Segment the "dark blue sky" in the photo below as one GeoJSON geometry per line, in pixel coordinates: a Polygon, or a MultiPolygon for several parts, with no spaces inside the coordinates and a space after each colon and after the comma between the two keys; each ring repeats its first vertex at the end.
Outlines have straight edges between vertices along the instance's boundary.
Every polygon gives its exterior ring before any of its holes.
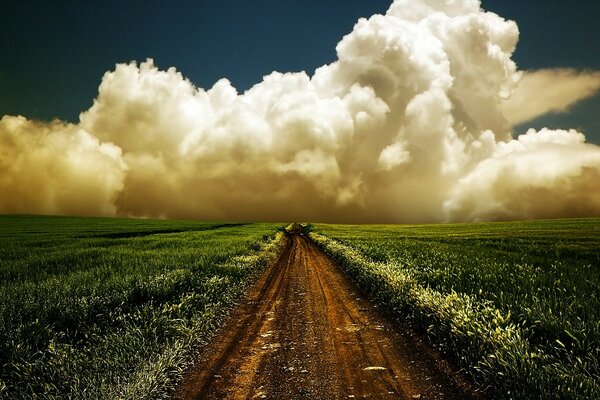
{"type": "MultiPolygon", "coordinates": [[[[350,1],[346,0],[160,1],[90,1],[66,0],[46,1],[10,0],[0,8],[0,114],[20,114],[30,118],[43,119],[59,118],[77,122],[79,112],[90,107],[104,71],[113,70],[115,63],[152,58],[161,69],[174,66],[198,86],[209,87],[221,77],[228,77],[241,93],[273,70],[313,72],[315,68],[335,59],[335,46],[342,36],[350,31],[358,18],[384,12],[392,1],[386,0],[350,1]]],[[[564,0],[483,0],[483,8],[519,22],[521,40],[514,58],[521,69],[560,67],[600,70],[600,0],[580,0],[576,2],[564,0]]],[[[545,117],[527,126],[574,127],[583,129],[590,140],[600,144],[600,95],[573,107],[570,113],[545,117]]]]}

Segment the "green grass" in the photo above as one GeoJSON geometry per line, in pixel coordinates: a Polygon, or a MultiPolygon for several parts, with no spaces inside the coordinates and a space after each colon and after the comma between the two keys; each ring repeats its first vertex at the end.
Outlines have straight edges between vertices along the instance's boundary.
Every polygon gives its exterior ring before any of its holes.
{"type": "Polygon", "coordinates": [[[570,220],[411,226],[374,225],[368,226],[316,225],[312,236],[350,275],[394,312],[409,320],[417,327],[426,331],[433,342],[456,359],[492,395],[499,398],[600,398],[600,219],[574,219],[570,220]]]}
{"type": "MultiPolygon", "coordinates": [[[[0,398],[160,398],[166,396],[201,346],[206,343],[260,269],[279,252],[281,240],[271,240],[280,225],[203,223],[184,221],[18,216],[0,216],[0,398]]],[[[339,264],[344,270],[392,311],[427,333],[431,341],[454,358],[494,398],[534,399],[541,398],[600,398],[600,219],[442,225],[316,225],[311,235],[339,264]]]]}
{"type": "Polygon", "coordinates": [[[158,398],[164,396],[181,375],[197,350],[208,340],[256,274],[279,250],[280,240],[273,240],[279,224],[231,224],[154,220],[22,216],[0,216],[0,398],[158,398]]]}

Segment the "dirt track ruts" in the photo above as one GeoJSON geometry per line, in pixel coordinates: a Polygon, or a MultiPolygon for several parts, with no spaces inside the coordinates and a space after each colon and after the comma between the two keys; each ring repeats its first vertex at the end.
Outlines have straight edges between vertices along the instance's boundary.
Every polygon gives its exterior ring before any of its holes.
{"type": "Polygon", "coordinates": [[[467,383],[431,348],[415,335],[393,323],[379,312],[375,305],[362,297],[356,287],[315,245],[302,235],[291,235],[287,240],[286,248],[275,264],[269,267],[250,290],[244,303],[233,312],[229,321],[212,343],[206,348],[174,394],[175,399],[251,399],[256,398],[279,399],[346,399],[350,398],[399,399],[473,399],[473,393],[467,383]]]}

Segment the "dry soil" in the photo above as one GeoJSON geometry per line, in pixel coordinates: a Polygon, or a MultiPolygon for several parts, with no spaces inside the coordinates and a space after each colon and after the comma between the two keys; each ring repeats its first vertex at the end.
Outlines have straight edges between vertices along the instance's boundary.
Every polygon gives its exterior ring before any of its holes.
{"type": "Polygon", "coordinates": [[[299,234],[293,234],[286,238],[286,248],[277,261],[266,270],[250,290],[243,304],[233,311],[230,320],[214,340],[203,352],[174,395],[175,399],[343,399],[362,398],[385,399],[464,399],[477,398],[470,386],[439,354],[417,335],[379,311],[377,305],[363,296],[358,288],[307,238],[299,234]]]}

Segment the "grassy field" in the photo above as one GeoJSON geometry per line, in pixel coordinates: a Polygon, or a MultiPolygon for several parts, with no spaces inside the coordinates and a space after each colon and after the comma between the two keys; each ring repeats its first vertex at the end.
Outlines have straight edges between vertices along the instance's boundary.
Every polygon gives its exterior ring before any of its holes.
{"type": "Polygon", "coordinates": [[[163,396],[182,373],[196,350],[206,342],[256,273],[278,253],[281,235],[276,224],[225,224],[178,221],[24,216],[0,216],[0,398],[158,398],[163,396]]]}
{"type": "Polygon", "coordinates": [[[398,315],[409,319],[413,325],[427,333],[433,343],[452,356],[495,398],[534,399],[544,398],[579,399],[600,398],[600,219],[575,219],[569,220],[523,222],[409,226],[375,225],[367,226],[315,225],[311,236],[362,286],[398,315]]]}
{"type": "MultiPolygon", "coordinates": [[[[278,224],[230,224],[151,220],[21,216],[0,216],[0,398],[159,398],[166,395],[201,346],[206,343],[253,278],[280,251],[281,237],[278,224]]],[[[433,343],[456,360],[492,398],[533,399],[546,398],[579,399],[600,397],[600,219],[441,225],[313,225],[311,236],[346,272],[390,310],[427,334],[433,343]]]]}

